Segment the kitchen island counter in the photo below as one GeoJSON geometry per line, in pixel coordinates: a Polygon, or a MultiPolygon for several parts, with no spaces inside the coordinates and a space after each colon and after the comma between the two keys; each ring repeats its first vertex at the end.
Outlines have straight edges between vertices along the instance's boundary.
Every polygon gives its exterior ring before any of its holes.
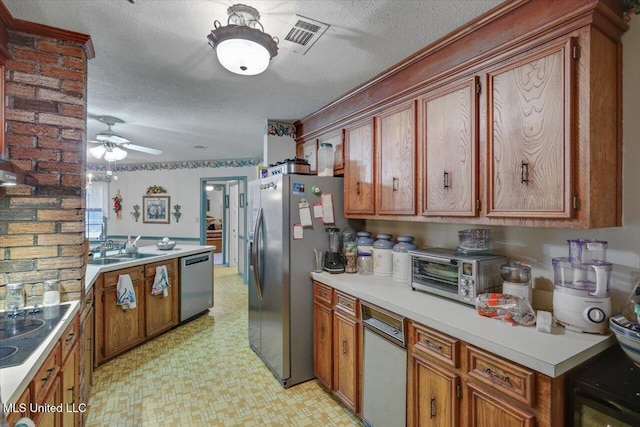
{"type": "Polygon", "coordinates": [[[412,289],[406,282],[398,282],[389,277],[371,275],[367,276],[355,274],[331,274],[324,272],[311,274],[313,279],[339,290],[459,339],[553,378],[560,376],[616,343],[615,337],[610,333],[601,335],[572,332],[561,327],[553,328],[553,334],[538,332],[535,327],[511,326],[499,320],[481,316],[476,312],[474,307],[412,289]]]}
{"type": "MultiPolygon", "coordinates": [[[[85,290],[89,290],[94,284],[101,273],[127,268],[139,265],[192,255],[200,253],[214,251],[216,247],[209,245],[179,245],[170,250],[160,250],[154,245],[150,246],[143,246],[139,248],[138,252],[142,254],[152,254],[157,256],[144,258],[132,259],[105,265],[96,265],[88,264],[85,277],[85,290]]],[[[118,256],[116,251],[110,251],[114,258],[118,256]]],[[[126,254],[121,255],[126,257],[126,254]]]]}

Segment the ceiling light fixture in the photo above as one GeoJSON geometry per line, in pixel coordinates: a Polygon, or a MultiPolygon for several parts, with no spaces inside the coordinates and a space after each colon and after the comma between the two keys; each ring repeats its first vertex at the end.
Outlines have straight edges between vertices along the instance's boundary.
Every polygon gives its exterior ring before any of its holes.
{"type": "Polygon", "coordinates": [[[95,158],[100,159],[104,154],[104,159],[110,162],[122,160],[127,157],[127,152],[116,145],[110,142],[104,142],[104,143],[95,147],[89,149],[89,151],[95,158]]]}
{"type": "Polygon", "coordinates": [[[277,55],[279,41],[277,37],[273,37],[264,32],[264,28],[259,21],[260,17],[259,12],[253,7],[241,4],[237,4],[227,8],[228,18],[227,26],[223,26],[218,20],[214,21],[214,29],[207,37],[211,46],[217,53],[218,59],[222,66],[233,73],[244,75],[257,75],[266,70],[271,59],[277,55]],[[256,28],[257,24],[261,29],[256,28]]]}

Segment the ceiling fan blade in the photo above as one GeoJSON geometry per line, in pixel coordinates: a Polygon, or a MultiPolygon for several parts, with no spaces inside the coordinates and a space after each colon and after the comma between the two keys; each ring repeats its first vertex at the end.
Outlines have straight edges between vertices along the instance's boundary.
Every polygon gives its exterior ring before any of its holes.
{"type": "Polygon", "coordinates": [[[129,140],[123,137],[114,134],[109,137],[108,141],[117,144],[125,144],[130,142],[129,140]]]}
{"type": "Polygon", "coordinates": [[[103,142],[98,140],[87,140],[88,143],[99,144],[103,144],[103,142]]]}
{"type": "Polygon", "coordinates": [[[162,153],[162,151],[157,149],[152,148],[128,143],[121,144],[124,148],[137,151],[147,153],[147,154],[158,155],[162,153]]]}

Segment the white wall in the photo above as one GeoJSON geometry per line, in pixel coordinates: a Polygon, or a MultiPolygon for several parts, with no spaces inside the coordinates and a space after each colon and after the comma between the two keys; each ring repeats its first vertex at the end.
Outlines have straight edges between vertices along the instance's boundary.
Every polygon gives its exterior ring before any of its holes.
{"type": "Polygon", "coordinates": [[[296,144],[295,139],[287,135],[283,136],[264,134],[263,160],[264,165],[274,164],[277,162],[295,157],[296,153],[296,144]]]}
{"type": "MultiPolygon", "coordinates": [[[[634,15],[630,28],[623,38],[623,227],[592,230],[564,230],[537,228],[490,227],[492,235],[492,250],[531,265],[536,291],[534,295],[534,307],[550,309],[552,303],[551,292],[539,292],[553,290],[553,279],[552,258],[568,256],[567,239],[580,238],[600,239],[608,241],[607,261],[614,263],[612,278],[612,297],[615,310],[626,298],[640,272],[640,121],[638,117],[640,109],[640,17],[634,15]]],[[[458,245],[457,231],[474,226],[380,221],[366,221],[366,231],[392,233],[395,239],[398,235],[413,235],[419,247],[438,246],[454,248],[458,245]]]]}
{"type": "Polygon", "coordinates": [[[215,189],[211,191],[207,191],[207,197],[210,199],[209,204],[210,210],[208,211],[208,215],[218,219],[222,220],[223,216],[223,211],[224,207],[223,202],[223,192],[221,187],[219,191],[215,189]]]}
{"type": "Polygon", "coordinates": [[[131,235],[132,237],[138,235],[158,237],[167,236],[173,238],[199,238],[200,228],[200,178],[217,178],[246,176],[249,181],[257,177],[257,170],[255,166],[236,168],[207,168],[143,171],[117,172],[118,180],[109,182],[109,201],[119,189],[123,198],[123,206],[122,219],[117,219],[110,205],[108,222],[107,226],[109,236],[131,235]],[[142,215],[136,223],[130,214],[135,204],[142,206],[143,197],[146,193],[146,189],[152,185],[158,185],[164,187],[170,197],[171,213],[176,204],[180,204],[182,215],[178,223],[171,214],[170,224],[146,224],[142,222],[142,215]]]}

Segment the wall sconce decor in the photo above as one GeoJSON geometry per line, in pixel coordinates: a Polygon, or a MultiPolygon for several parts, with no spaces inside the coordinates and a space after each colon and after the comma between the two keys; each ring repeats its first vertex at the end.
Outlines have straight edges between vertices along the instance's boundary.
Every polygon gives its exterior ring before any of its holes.
{"type": "Polygon", "coordinates": [[[182,215],[180,211],[181,207],[180,205],[176,204],[174,207],[175,212],[172,213],[177,223],[178,221],[179,223],[179,219],[181,216],[182,215]]]}
{"type": "Polygon", "coordinates": [[[140,206],[136,204],[136,205],[133,206],[133,212],[131,212],[131,216],[134,218],[135,222],[138,222],[140,215],[140,206]]]}

